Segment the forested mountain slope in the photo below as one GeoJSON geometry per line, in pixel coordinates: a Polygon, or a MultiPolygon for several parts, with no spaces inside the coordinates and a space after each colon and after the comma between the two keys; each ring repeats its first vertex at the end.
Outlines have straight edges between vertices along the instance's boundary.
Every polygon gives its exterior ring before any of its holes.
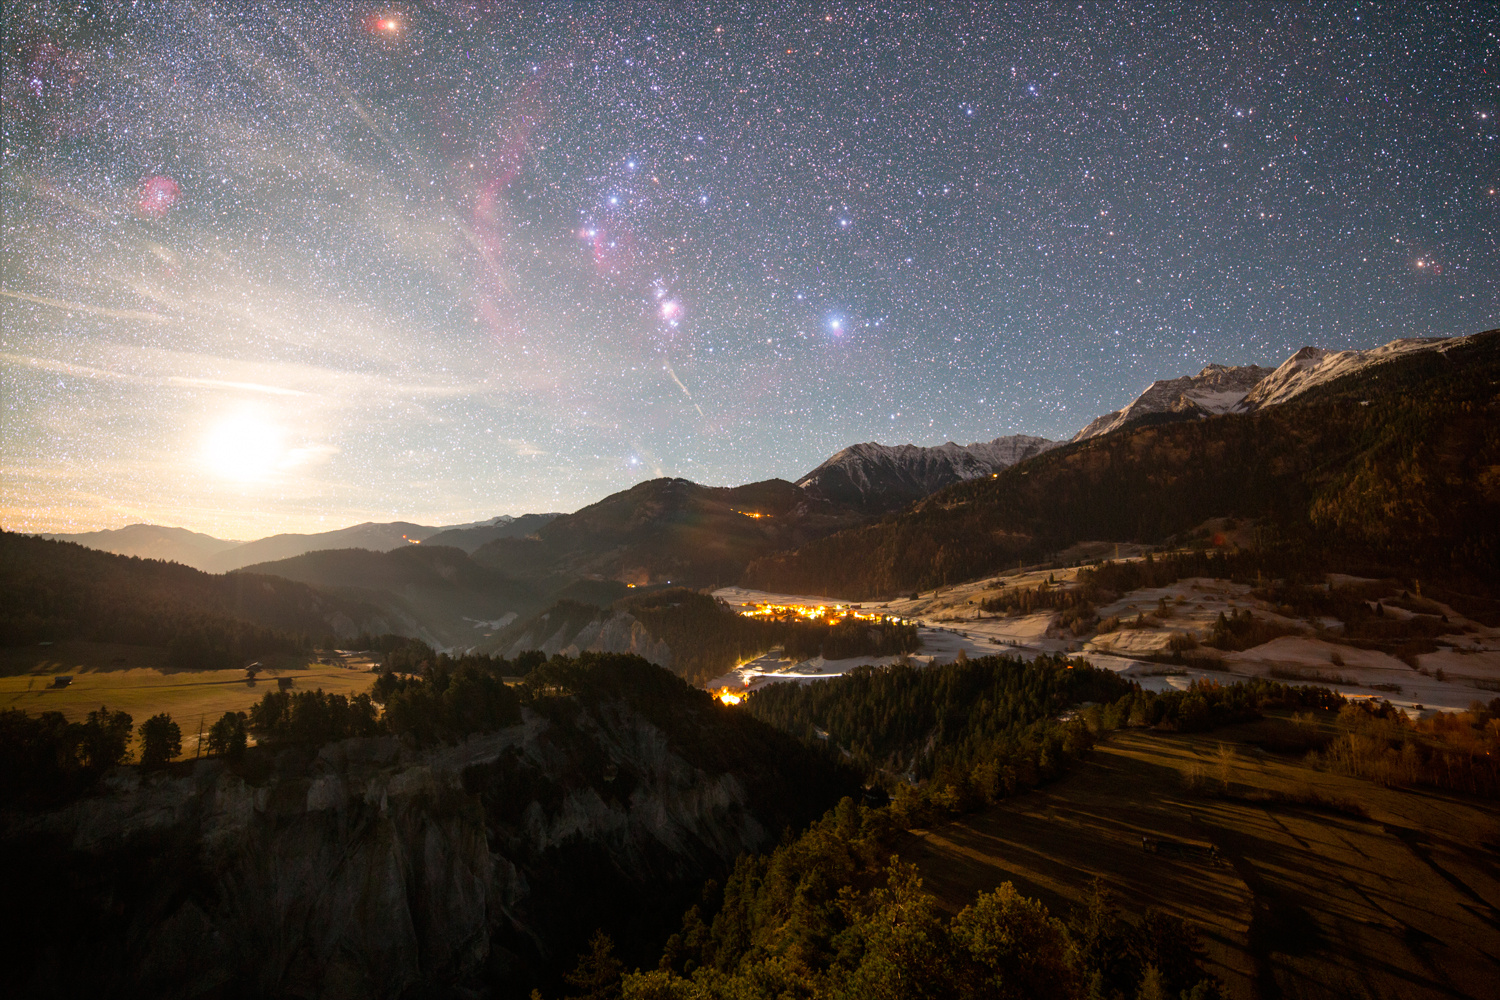
{"type": "Polygon", "coordinates": [[[226,540],[176,527],[139,523],[119,528],[72,534],[46,534],[41,537],[80,544],[89,548],[122,555],[176,562],[206,570],[207,560],[218,554],[242,545],[242,541],[226,540]]]}
{"type": "Polygon", "coordinates": [[[518,517],[500,516],[483,525],[447,528],[423,540],[423,544],[431,546],[449,546],[459,548],[470,554],[486,543],[501,538],[524,537],[533,533],[550,521],[563,515],[559,513],[525,514],[518,517]]]}
{"type": "Polygon", "coordinates": [[[705,487],[682,479],[651,479],[542,526],[534,537],[498,539],[475,551],[475,561],[521,578],[554,575],[604,577],[638,584],[667,583],[700,586],[736,580],[752,558],[798,545],[862,520],[863,515],[846,507],[813,497],[784,480],[771,480],[730,488],[705,487]]]}
{"type": "Polygon", "coordinates": [[[400,634],[419,636],[439,647],[474,645],[482,635],[475,626],[511,615],[525,615],[542,606],[558,586],[517,582],[492,567],[479,565],[459,548],[423,544],[381,552],[364,549],[346,549],[312,552],[284,560],[256,565],[237,572],[272,575],[304,583],[380,609],[400,634]]]}
{"type": "Polygon", "coordinates": [[[11,645],[71,639],[216,651],[212,662],[183,662],[181,666],[232,666],[223,658],[289,649],[326,636],[392,631],[377,610],[362,602],[342,599],[290,580],[250,573],[213,576],[180,564],[115,555],[64,542],[0,531],[0,644],[11,645]]]}
{"type": "Polygon", "coordinates": [[[757,588],[863,599],[976,578],[1020,560],[1035,560],[1081,540],[1160,541],[1215,516],[1255,517],[1283,537],[1343,555],[1420,572],[1446,572],[1494,586],[1500,564],[1500,331],[1489,331],[1426,351],[1401,354],[1312,389],[1283,405],[1205,419],[1180,420],[1170,415],[1048,452],[990,478],[955,485],[882,522],[841,532],[792,552],[763,557],[748,568],[743,581],[757,588]]]}

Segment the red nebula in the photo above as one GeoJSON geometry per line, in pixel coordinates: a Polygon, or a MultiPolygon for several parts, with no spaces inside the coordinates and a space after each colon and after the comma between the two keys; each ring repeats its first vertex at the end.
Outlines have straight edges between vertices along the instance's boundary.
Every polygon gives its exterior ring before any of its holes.
{"type": "Polygon", "coordinates": [[[171,177],[158,175],[142,181],[138,202],[138,209],[142,214],[155,217],[164,217],[177,201],[180,194],[180,186],[171,177]]]}
{"type": "Polygon", "coordinates": [[[401,22],[395,17],[390,15],[370,14],[364,20],[364,29],[371,34],[390,36],[399,35],[401,28],[401,22]]]}

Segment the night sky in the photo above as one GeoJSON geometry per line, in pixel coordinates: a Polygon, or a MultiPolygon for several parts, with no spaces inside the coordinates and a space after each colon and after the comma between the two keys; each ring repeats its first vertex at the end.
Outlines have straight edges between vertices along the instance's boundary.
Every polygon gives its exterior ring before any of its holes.
{"type": "Polygon", "coordinates": [[[671,474],[718,486],[802,474],[850,442],[970,442],[1018,432],[1063,438],[1160,378],[1192,373],[1208,362],[1277,364],[1299,346],[1370,347],[1399,336],[1466,335],[1500,323],[1500,6],[1478,3],[928,5],[420,4],[32,3],[5,3],[0,518],[10,530],[82,530],[151,520],[238,538],[399,518],[436,524],[581,506],[649,477],[671,474]]]}

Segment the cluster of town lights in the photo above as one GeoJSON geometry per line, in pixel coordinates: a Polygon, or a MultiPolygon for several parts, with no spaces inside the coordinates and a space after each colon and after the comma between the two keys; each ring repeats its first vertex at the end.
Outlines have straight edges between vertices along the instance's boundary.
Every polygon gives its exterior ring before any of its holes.
{"type": "Polygon", "coordinates": [[[822,605],[756,603],[741,609],[740,614],[746,617],[764,617],[776,620],[794,620],[801,619],[826,622],[830,624],[845,620],[855,620],[877,622],[891,621],[899,624],[901,619],[864,611],[858,605],[822,605]]]}
{"type": "MultiPolygon", "coordinates": [[[[903,623],[901,618],[864,611],[859,605],[827,604],[810,605],[802,604],[781,604],[761,602],[743,606],[739,613],[743,616],[767,618],[778,621],[791,621],[802,620],[820,622],[832,625],[846,620],[903,623]]],[[[742,704],[749,691],[726,686],[712,691],[713,697],[726,705],[737,705],[742,704]]]]}

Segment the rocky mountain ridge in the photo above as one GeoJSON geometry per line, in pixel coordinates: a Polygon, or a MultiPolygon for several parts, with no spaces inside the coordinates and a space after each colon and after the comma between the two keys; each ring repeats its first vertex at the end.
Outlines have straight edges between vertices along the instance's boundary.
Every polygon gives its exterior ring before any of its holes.
{"type": "Polygon", "coordinates": [[[1258,383],[1233,409],[1237,412],[1248,412],[1268,406],[1280,405],[1322,384],[1369,367],[1416,353],[1432,351],[1442,354],[1473,339],[1473,337],[1448,338],[1406,338],[1394,340],[1373,349],[1334,351],[1309,346],[1300,349],[1258,383]]]}
{"type": "Polygon", "coordinates": [[[1337,378],[1414,353],[1433,351],[1441,353],[1472,338],[1464,337],[1447,338],[1401,338],[1372,349],[1335,351],[1311,346],[1302,347],[1274,370],[1255,365],[1230,367],[1211,363],[1196,375],[1155,381],[1126,407],[1097,417],[1070,439],[1074,443],[1107,434],[1147,415],[1169,413],[1203,417],[1227,413],[1244,413],[1287,402],[1316,387],[1337,378]]]}
{"type": "Polygon", "coordinates": [[[1311,352],[1288,368],[1288,389],[1252,409],[1200,420],[1135,421],[1116,431],[1054,449],[992,477],[955,484],[890,518],[825,537],[798,550],[764,557],[748,567],[741,586],[773,592],[873,599],[979,578],[1020,562],[1046,562],[1085,539],[1163,544],[1218,516],[1261,520],[1275,538],[1332,553],[1371,575],[1396,566],[1490,585],[1494,575],[1500,507],[1495,436],[1500,329],[1463,337],[1353,354],[1319,381],[1298,371],[1320,365],[1325,357],[1311,352]]]}
{"type": "Polygon", "coordinates": [[[875,442],[856,444],[838,452],[794,484],[811,495],[871,513],[883,513],[898,509],[953,483],[990,475],[1062,443],[1027,435],[1012,435],[962,446],[952,442],[930,447],[911,445],[886,446],[875,442]]]}
{"type": "Polygon", "coordinates": [[[635,654],[660,667],[673,669],[673,653],[666,642],[652,635],[645,625],[625,610],[600,609],[579,603],[570,614],[555,607],[513,627],[500,635],[500,644],[481,643],[475,648],[487,652],[494,646],[492,654],[512,658],[531,650],[539,650],[549,658],[555,654],[574,658],[582,652],[635,654]]]}
{"type": "Polygon", "coordinates": [[[1271,373],[1271,369],[1254,365],[1230,367],[1211,363],[1195,376],[1155,381],[1127,407],[1097,417],[1070,439],[1075,442],[1106,434],[1148,414],[1173,412],[1207,416],[1231,411],[1252,390],[1271,373]]]}

